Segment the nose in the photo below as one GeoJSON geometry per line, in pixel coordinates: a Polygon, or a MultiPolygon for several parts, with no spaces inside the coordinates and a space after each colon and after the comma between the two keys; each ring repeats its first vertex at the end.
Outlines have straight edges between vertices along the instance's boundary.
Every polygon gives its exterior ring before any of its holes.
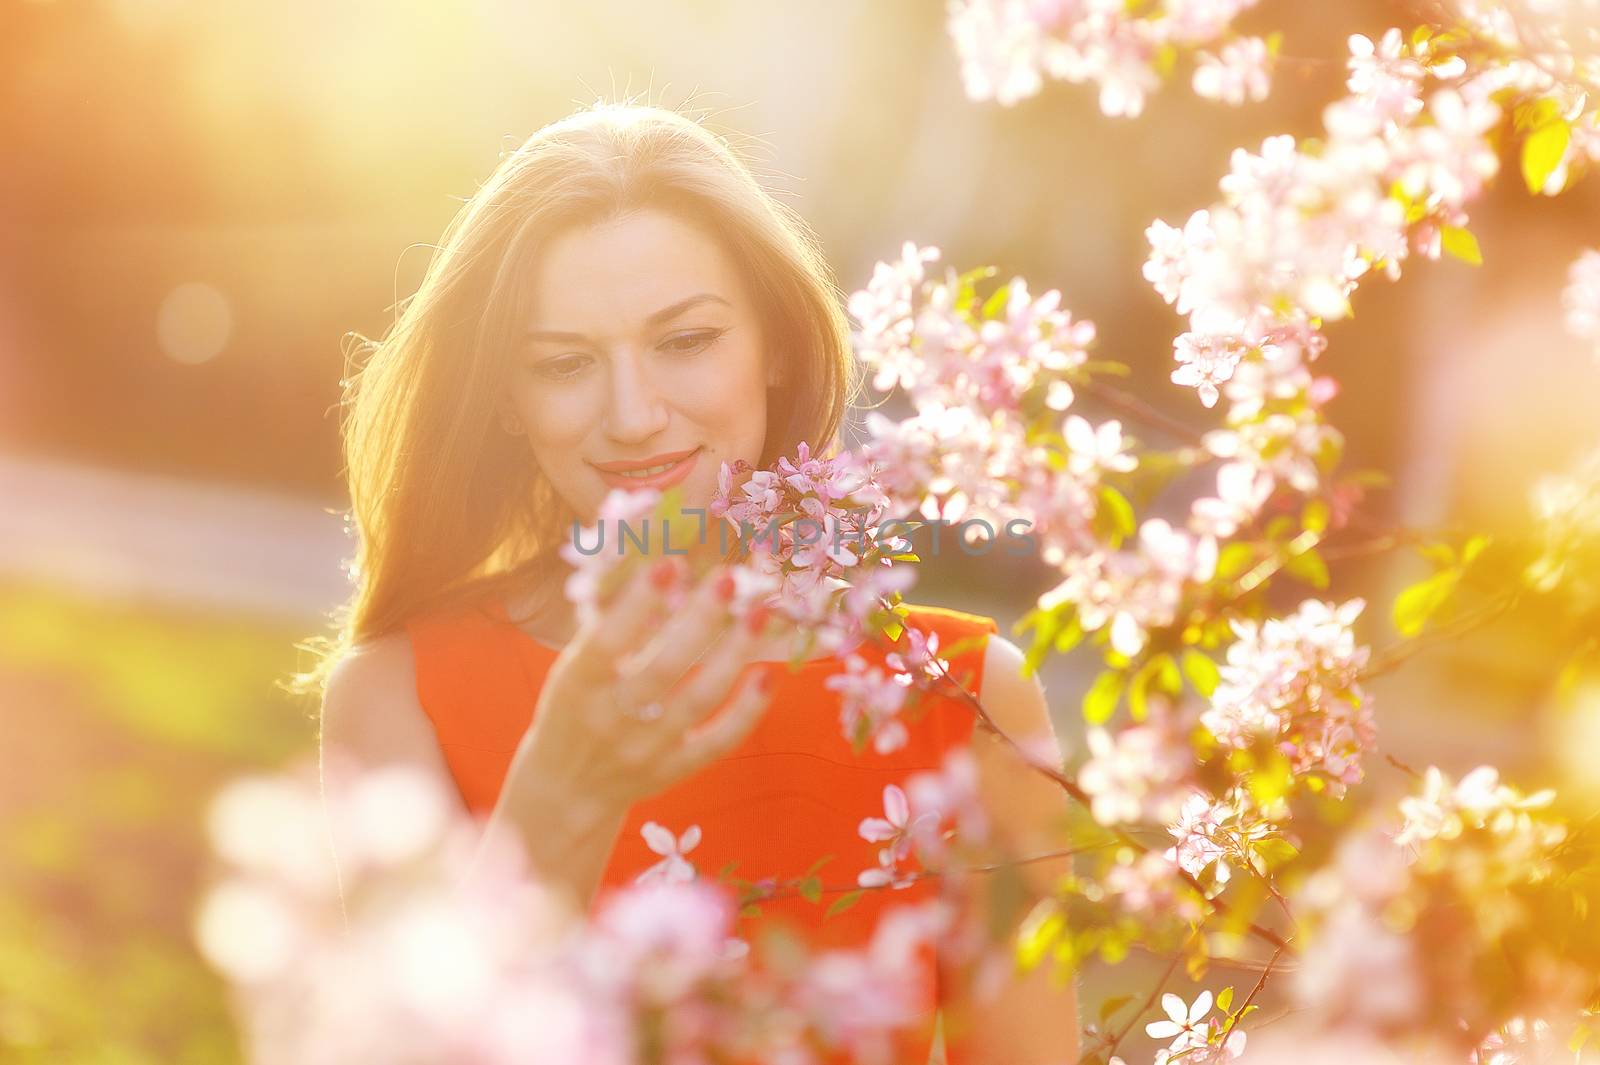
{"type": "Polygon", "coordinates": [[[630,353],[620,353],[611,363],[609,406],[602,425],[607,436],[619,445],[637,445],[645,442],[667,427],[668,419],[667,405],[657,391],[637,356],[630,353]]]}

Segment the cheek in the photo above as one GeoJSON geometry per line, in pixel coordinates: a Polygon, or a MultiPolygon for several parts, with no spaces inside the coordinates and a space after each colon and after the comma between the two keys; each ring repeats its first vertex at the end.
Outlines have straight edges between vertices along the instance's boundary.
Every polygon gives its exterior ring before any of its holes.
{"type": "Polygon", "coordinates": [[[566,446],[582,438],[592,417],[593,399],[585,394],[588,390],[580,386],[557,390],[543,389],[526,385],[514,391],[512,400],[527,430],[530,443],[536,448],[547,450],[566,446]]]}
{"type": "MultiPolygon", "coordinates": [[[[700,369],[689,408],[696,411],[695,420],[707,427],[714,427],[727,443],[739,448],[759,452],[765,433],[768,399],[764,370],[759,351],[742,348],[728,351],[700,369]]],[[[753,453],[744,457],[753,461],[760,456],[753,453]]]]}

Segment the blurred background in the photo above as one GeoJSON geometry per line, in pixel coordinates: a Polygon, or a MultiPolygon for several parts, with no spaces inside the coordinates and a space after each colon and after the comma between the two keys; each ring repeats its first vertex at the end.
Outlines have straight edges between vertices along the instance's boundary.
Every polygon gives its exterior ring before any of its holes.
{"type": "MultiPolygon", "coordinates": [[[[1230,151],[1282,131],[1314,136],[1323,104],[1341,94],[1346,35],[1410,23],[1404,4],[1264,2],[1239,23],[1246,32],[1284,31],[1285,63],[1268,103],[1229,110],[1170,83],[1135,121],[1103,119],[1089,88],[1057,85],[1012,109],[967,102],[936,0],[477,2],[434,6],[285,0],[270,5],[164,0],[0,2],[0,609],[0,1061],[218,1063],[239,1057],[223,991],[191,948],[190,910],[206,876],[203,806],[224,778],[314,749],[316,710],[274,686],[309,660],[294,649],[346,594],[337,405],[348,334],[381,335],[450,217],[509,149],[577,106],[630,94],[710,110],[710,124],[753,151],[758,170],[816,227],[846,293],[909,239],[939,246],[960,269],[989,262],[1098,324],[1102,356],[1132,365],[1132,390],[1198,429],[1212,424],[1192,392],[1167,383],[1177,318],[1140,277],[1151,220],[1178,222],[1213,199],[1230,151]]],[[[1600,178],[1549,201],[1527,196],[1508,152],[1496,190],[1471,212],[1486,264],[1411,262],[1401,283],[1365,285],[1353,320],[1334,327],[1325,366],[1344,386],[1332,410],[1353,466],[1386,469],[1396,480],[1369,503],[1379,521],[1497,530],[1525,522],[1529,483],[1593,446],[1600,369],[1559,326],[1565,266],[1600,235],[1600,178]]],[[[1438,648],[1375,687],[1385,747],[1404,760],[1462,770],[1491,759],[1512,778],[1541,769],[1570,720],[1551,708],[1548,634],[1531,623],[1467,646],[1438,648]]],[[[1042,571],[949,553],[927,567],[913,598],[995,615],[1007,627],[1053,582],[1042,571]]],[[[1335,565],[1333,595],[1369,598],[1364,639],[1389,645],[1388,601],[1428,566],[1406,556],[1335,565]]],[[[1050,662],[1045,678],[1065,748],[1079,750],[1081,663],[1050,662]]]]}

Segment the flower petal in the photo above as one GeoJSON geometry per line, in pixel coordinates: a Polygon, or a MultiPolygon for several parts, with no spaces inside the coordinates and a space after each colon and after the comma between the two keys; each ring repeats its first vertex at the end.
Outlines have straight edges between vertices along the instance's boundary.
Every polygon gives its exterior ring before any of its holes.
{"type": "Polygon", "coordinates": [[[902,789],[896,785],[890,784],[884,788],[884,807],[887,819],[892,825],[903,826],[908,822],[909,810],[907,799],[902,789]]]}
{"type": "Polygon", "coordinates": [[[650,850],[657,854],[665,856],[676,852],[676,839],[670,831],[658,823],[651,821],[644,824],[641,828],[641,834],[650,850]]]}
{"type": "Polygon", "coordinates": [[[1187,1023],[1187,1012],[1185,1004],[1181,998],[1175,994],[1168,992],[1163,995],[1161,1001],[1163,1010],[1173,1022],[1181,1027],[1187,1023]]]}

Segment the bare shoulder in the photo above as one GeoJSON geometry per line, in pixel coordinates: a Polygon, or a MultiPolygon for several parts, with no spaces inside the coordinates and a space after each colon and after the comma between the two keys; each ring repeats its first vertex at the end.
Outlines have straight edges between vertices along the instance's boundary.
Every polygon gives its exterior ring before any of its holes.
{"type": "Polygon", "coordinates": [[[986,645],[982,687],[982,700],[988,713],[1005,732],[1019,739],[1027,736],[1054,735],[1042,682],[1037,674],[1023,676],[1025,655],[1012,641],[998,634],[991,634],[986,645]]]}
{"type": "Polygon", "coordinates": [[[415,680],[415,662],[408,634],[401,631],[358,644],[345,654],[330,671],[322,703],[321,732],[324,749],[339,748],[368,764],[400,760],[436,763],[440,757],[432,725],[418,699],[415,680]]]}

